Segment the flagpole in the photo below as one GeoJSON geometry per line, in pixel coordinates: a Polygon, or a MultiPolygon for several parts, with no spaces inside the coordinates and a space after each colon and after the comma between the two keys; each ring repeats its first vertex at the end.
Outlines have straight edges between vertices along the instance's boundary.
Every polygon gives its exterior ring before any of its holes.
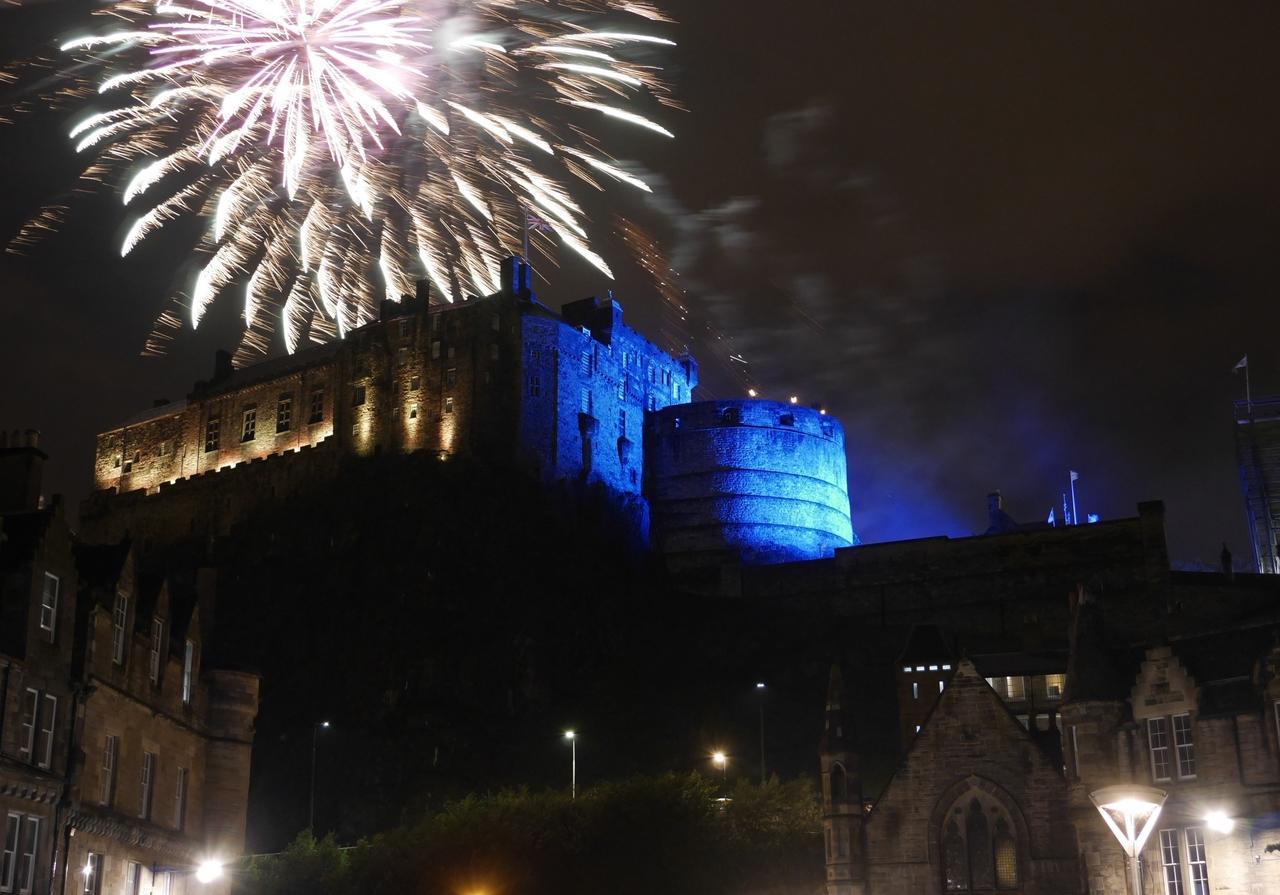
{"type": "Polygon", "coordinates": [[[529,260],[529,213],[527,207],[523,209],[523,224],[522,239],[523,259],[527,264],[529,260]]]}
{"type": "Polygon", "coordinates": [[[1252,411],[1251,400],[1251,394],[1249,370],[1246,354],[1245,372],[1246,388],[1246,398],[1247,409],[1250,415],[1252,411]]]}
{"type": "Polygon", "coordinates": [[[1078,476],[1073,470],[1070,474],[1070,485],[1072,505],[1072,525],[1078,525],[1078,514],[1076,501],[1075,482],[1078,476]]]}

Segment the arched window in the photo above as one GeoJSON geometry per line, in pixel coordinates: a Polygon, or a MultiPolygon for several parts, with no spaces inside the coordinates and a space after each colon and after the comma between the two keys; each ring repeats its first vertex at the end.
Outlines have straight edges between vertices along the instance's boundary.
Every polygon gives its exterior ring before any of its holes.
{"type": "Polygon", "coordinates": [[[940,835],[939,848],[944,892],[979,893],[1009,892],[1017,890],[1020,884],[1017,843],[1012,822],[1004,806],[985,793],[970,790],[958,799],[946,813],[940,835]]]}
{"type": "Polygon", "coordinates": [[[848,797],[847,782],[847,775],[841,764],[835,764],[832,769],[830,777],[831,798],[835,802],[839,802],[846,801],[848,797]]]}

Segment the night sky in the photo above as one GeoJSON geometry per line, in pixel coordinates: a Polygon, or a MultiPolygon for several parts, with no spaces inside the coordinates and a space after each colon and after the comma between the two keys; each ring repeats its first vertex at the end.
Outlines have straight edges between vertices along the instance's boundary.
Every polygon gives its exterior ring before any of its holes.
{"type": "MultiPolygon", "coordinates": [[[[617,209],[659,233],[696,311],[745,354],[765,395],[825,403],[847,426],[854,525],[865,541],[973,533],[985,527],[985,493],[1000,487],[1019,521],[1043,519],[1077,468],[1081,509],[1112,517],[1133,515],[1138,500],[1164,499],[1174,560],[1214,562],[1224,538],[1242,561],[1249,552],[1232,446],[1231,402],[1244,388],[1230,368],[1248,351],[1255,395],[1280,389],[1272,343],[1280,318],[1275,286],[1280,280],[1280,52],[1280,5],[1273,2],[839,3],[683,2],[666,4],[678,22],[669,72],[690,112],[668,115],[675,143],[635,137],[628,153],[658,187],[647,207],[633,202],[617,209]]],[[[54,461],[48,487],[78,501],[88,490],[93,435],[161,396],[181,397],[195,378],[208,375],[215,346],[235,344],[235,309],[223,302],[197,334],[186,333],[167,359],[138,357],[152,320],[176,284],[191,275],[181,230],[121,261],[116,254],[125,219],[116,196],[83,201],[65,231],[25,257],[0,256],[0,426],[40,428],[54,461]]],[[[0,235],[7,239],[25,216],[72,183],[79,166],[65,138],[67,115],[48,115],[0,129],[0,235]]],[[[0,58],[14,58],[83,19],[71,1],[0,12],[0,58]]],[[[571,262],[538,291],[553,306],[609,287],[584,264],[571,262]]],[[[613,284],[631,322],[654,327],[659,304],[633,273],[613,284]]],[[[710,396],[737,392],[733,377],[702,352],[710,396]]]]}

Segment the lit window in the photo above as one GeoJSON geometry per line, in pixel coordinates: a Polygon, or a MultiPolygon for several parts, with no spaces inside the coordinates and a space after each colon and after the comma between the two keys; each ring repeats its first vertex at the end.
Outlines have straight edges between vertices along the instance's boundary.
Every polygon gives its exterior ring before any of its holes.
{"type": "Polygon", "coordinates": [[[247,442],[256,439],[256,407],[249,407],[243,412],[242,433],[241,442],[247,442]]]}
{"type": "Polygon", "coordinates": [[[451,396],[445,398],[444,403],[444,413],[451,414],[454,412],[454,398],[451,396]]]}
{"type": "Polygon", "coordinates": [[[582,388],[580,394],[580,411],[585,414],[591,415],[593,411],[593,400],[591,391],[587,388],[582,388]]]}
{"type": "Polygon", "coordinates": [[[324,421],[324,391],[323,387],[317,387],[311,392],[309,414],[309,423],[314,424],[324,421]]]}
{"type": "Polygon", "coordinates": [[[353,388],[352,406],[361,406],[365,404],[367,396],[366,387],[362,385],[358,385],[353,388]]]}
{"type": "Polygon", "coordinates": [[[206,421],[205,444],[204,449],[206,453],[218,450],[220,445],[220,419],[217,417],[211,417],[206,421]]]}
{"type": "Polygon", "coordinates": [[[1188,714],[1172,716],[1172,723],[1177,760],[1178,774],[1180,778],[1190,778],[1196,776],[1196,769],[1192,725],[1188,714]]]}
{"type": "Polygon", "coordinates": [[[151,643],[149,655],[149,676],[151,683],[155,685],[159,684],[161,665],[160,661],[162,646],[164,624],[163,619],[153,618],[151,629],[151,643]]]}
{"type": "Polygon", "coordinates": [[[139,801],[138,817],[148,821],[151,817],[152,795],[155,781],[156,761],[156,755],[146,751],[143,755],[140,778],[139,801]]]}
{"type": "Polygon", "coordinates": [[[101,854],[90,852],[87,856],[85,865],[82,871],[83,881],[82,895],[100,895],[102,890],[103,858],[101,854]]]}
{"type": "Polygon", "coordinates": [[[938,666],[936,665],[929,665],[928,668],[929,671],[938,671],[938,666]]]}
{"type": "Polygon", "coordinates": [[[1168,741],[1164,718],[1153,718],[1147,720],[1147,728],[1152,777],[1158,781],[1171,779],[1168,741]]]}
{"type": "Polygon", "coordinates": [[[580,364],[580,373],[584,376],[590,376],[592,372],[592,354],[589,350],[581,353],[580,364]]]}
{"type": "Polygon", "coordinates": [[[1164,875],[1166,895],[1183,895],[1183,882],[1178,830],[1168,829],[1159,831],[1161,857],[1164,875]]]}
{"type": "Polygon", "coordinates": [[[452,367],[446,370],[445,375],[445,383],[446,387],[452,387],[456,385],[457,381],[457,369],[452,367]]]}
{"type": "Polygon", "coordinates": [[[1065,674],[1051,674],[1045,676],[1045,686],[1047,698],[1056,700],[1063,697],[1065,686],[1065,674]]]}
{"type": "Polygon", "coordinates": [[[420,387],[420,376],[413,376],[410,380],[410,384],[409,386],[410,390],[418,390],[420,387]]]}
{"type": "Polygon", "coordinates": [[[195,668],[195,642],[188,638],[185,643],[183,666],[182,695],[182,701],[184,705],[190,705],[192,701],[194,684],[195,668]]]}
{"type": "Polygon", "coordinates": [[[916,666],[915,669],[917,672],[921,672],[925,671],[925,666],[916,666]]]}
{"type": "Polygon", "coordinates": [[[408,364],[409,352],[407,347],[400,347],[397,351],[397,366],[403,367],[408,364]]]}
{"type": "Polygon", "coordinates": [[[124,895],[140,895],[141,889],[141,864],[134,861],[126,862],[124,895]]]}
{"type": "Polygon", "coordinates": [[[283,395],[278,398],[276,416],[276,432],[281,433],[289,431],[291,427],[292,413],[292,396],[287,395],[283,395]]]}
{"type": "Polygon", "coordinates": [[[1003,818],[996,823],[996,832],[994,840],[994,855],[996,888],[1002,890],[1014,889],[1019,885],[1019,878],[1016,845],[1003,818]]]}
{"type": "MultiPolygon", "coordinates": [[[[909,673],[913,670],[911,666],[906,666],[902,669],[904,673],[909,673]]],[[[1278,707],[1280,707],[1280,703],[1277,703],[1278,707]]]]}
{"type": "Polygon", "coordinates": [[[125,657],[125,642],[128,602],[128,597],[122,593],[118,593],[115,602],[113,610],[112,643],[112,655],[114,664],[123,665],[125,657]]]}
{"type": "Polygon", "coordinates": [[[117,736],[108,735],[105,739],[102,761],[102,775],[100,783],[100,801],[103,806],[112,806],[115,797],[117,761],[119,741],[117,736]]]}
{"type": "Polygon", "coordinates": [[[431,359],[439,359],[441,351],[441,341],[433,341],[431,347],[431,359]]]}
{"type": "Polygon", "coordinates": [[[938,689],[939,693],[943,692],[945,688],[945,681],[939,679],[938,684],[938,689]]]}
{"type": "Polygon", "coordinates": [[[913,699],[919,699],[919,682],[913,682],[912,687],[913,699]]]}
{"type": "Polygon", "coordinates": [[[43,584],[40,614],[40,628],[45,634],[47,641],[52,643],[55,639],[60,580],[55,574],[45,572],[43,584]]]}
{"type": "Polygon", "coordinates": [[[418,415],[417,407],[416,403],[410,405],[409,416],[410,419],[416,419],[418,415]]]}
{"type": "Polygon", "coordinates": [[[922,729],[921,725],[916,724],[918,725],[915,725],[915,733],[917,733],[918,734],[921,730],[922,729]]]}
{"type": "Polygon", "coordinates": [[[1192,892],[1196,895],[1209,895],[1210,890],[1207,866],[1207,858],[1203,830],[1196,828],[1186,828],[1185,833],[1187,852],[1187,859],[1192,892]]]}

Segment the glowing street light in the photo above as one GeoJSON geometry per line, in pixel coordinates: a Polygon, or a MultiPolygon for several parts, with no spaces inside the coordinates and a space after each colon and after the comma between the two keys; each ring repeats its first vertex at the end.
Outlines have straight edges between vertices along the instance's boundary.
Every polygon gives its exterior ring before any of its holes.
{"type": "Polygon", "coordinates": [[[1103,788],[1090,794],[1090,798],[1123,848],[1128,860],[1133,895],[1142,895],[1139,856],[1147,840],[1154,829],[1167,795],[1164,790],[1138,785],[1120,785],[1103,788]]]}
{"type": "Polygon", "coordinates": [[[570,742],[571,748],[571,799],[576,799],[576,732],[572,730],[568,730],[564,732],[564,738],[570,742]]]}
{"type": "Polygon", "coordinates": [[[714,765],[722,771],[722,781],[727,779],[727,755],[721,751],[716,751],[711,756],[714,765]]]}
{"type": "Polygon", "coordinates": [[[747,393],[749,397],[754,398],[758,396],[758,391],[754,388],[748,388],[747,393]]]}
{"type": "Polygon", "coordinates": [[[793,405],[798,404],[798,396],[793,395],[789,397],[789,403],[793,405]]]}
{"type": "Polygon", "coordinates": [[[219,879],[223,876],[224,872],[223,864],[219,861],[211,859],[201,862],[196,871],[195,876],[197,881],[203,884],[207,884],[215,881],[219,879]]]}
{"type": "Polygon", "coordinates": [[[1215,832],[1223,834],[1230,834],[1234,828],[1234,820],[1222,810],[1214,810],[1207,813],[1204,819],[1209,828],[1215,832]]]}

